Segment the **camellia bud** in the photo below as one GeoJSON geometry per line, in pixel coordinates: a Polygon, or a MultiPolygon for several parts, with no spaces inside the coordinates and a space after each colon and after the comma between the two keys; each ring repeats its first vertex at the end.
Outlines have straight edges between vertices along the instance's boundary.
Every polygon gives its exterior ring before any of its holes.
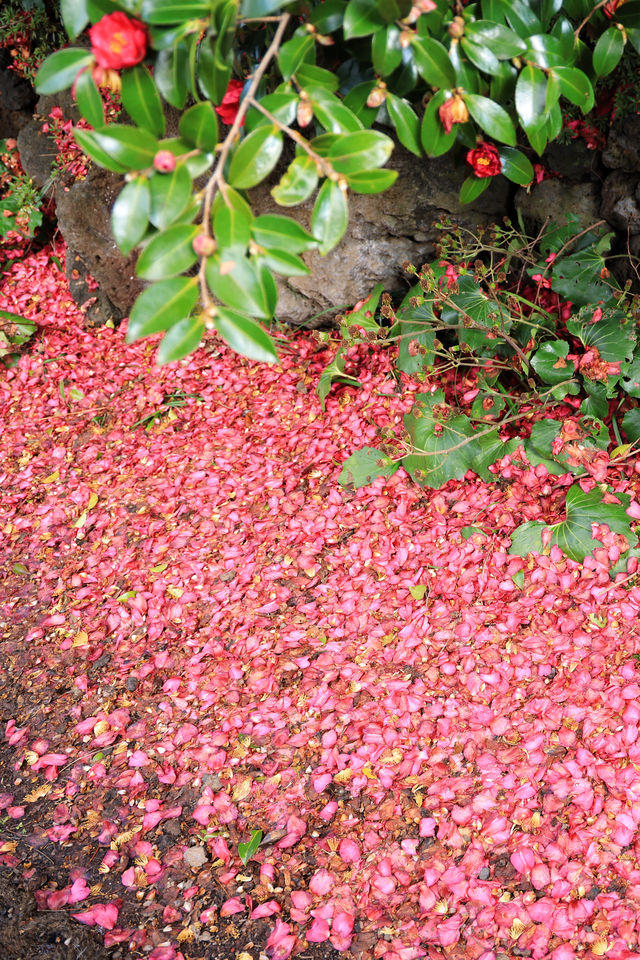
{"type": "Polygon", "coordinates": [[[411,31],[403,30],[400,34],[399,39],[399,43],[402,49],[406,49],[410,46],[412,39],[414,35],[411,31]]]}
{"type": "Polygon", "coordinates": [[[194,239],[192,244],[194,252],[200,257],[208,257],[216,253],[217,245],[214,239],[210,236],[204,233],[196,236],[194,239]]]}
{"type": "Polygon", "coordinates": [[[334,45],[335,41],[333,37],[327,35],[315,34],[315,40],[321,45],[326,46],[330,46],[334,45]]]}
{"type": "Polygon", "coordinates": [[[160,150],[154,155],[153,165],[156,170],[162,173],[168,173],[173,171],[176,166],[176,158],[174,154],[167,150],[160,150]]]}
{"type": "Polygon", "coordinates": [[[465,31],[465,22],[463,18],[459,16],[455,16],[448,28],[448,32],[452,38],[459,38],[463,36],[465,31]]]}
{"type": "Polygon", "coordinates": [[[377,86],[372,89],[366,101],[366,106],[370,108],[379,108],[386,98],[387,92],[385,82],[380,81],[377,86]]]}
{"type": "Polygon", "coordinates": [[[309,100],[301,98],[298,103],[297,110],[296,119],[299,127],[303,128],[309,125],[309,124],[313,118],[313,107],[309,100]]]}

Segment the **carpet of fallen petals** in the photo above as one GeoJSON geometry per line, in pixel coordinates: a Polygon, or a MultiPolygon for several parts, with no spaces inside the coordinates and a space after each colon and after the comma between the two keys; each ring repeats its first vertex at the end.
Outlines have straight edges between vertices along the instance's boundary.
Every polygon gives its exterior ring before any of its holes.
{"type": "MultiPolygon", "coordinates": [[[[155,960],[207,956],[212,934],[227,917],[237,925],[267,919],[262,950],[274,960],[294,956],[309,943],[358,958],[488,960],[517,956],[558,959],[637,957],[640,950],[640,672],[639,589],[632,569],[612,582],[607,571],[619,552],[613,536],[581,566],[557,552],[523,559],[508,555],[509,532],[526,518],[557,519],[565,483],[517,461],[502,464],[499,484],[487,485],[471,475],[438,491],[422,491],[402,473],[354,493],[337,485],[342,461],[359,445],[376,442],[376,425],[397,425],[419,384],[396,385],[386,354],[363,346],[353,356],[363,389],[334,389],[323,415],[314,388],[330,354],[309,334],[284,341],[281,366],[258,366],[222,349],[213,336],[193,357],[167,368],[153,366],[154,342],[125,346],[123,329],[86,330],[59,271],[45,251],[16,262],[2,280],[0,307],[37,319],[41,334],[32,349],[0,380],[0,500],[2,626],[0,704],[9,768],[0,802],[0,827],[23,824],[32,847],[63,852],[69,876],[37,891],[40,909],[63,910],[105,932],[105,942],[155,960]],[[132,429],[178,390],[194,395],[184,405],[132,429]],[[264,840],[245,866],[237,849],[259,828],[264,840]],[[489,532],[464,540],[459,530],[475,521],[489,532]]],[[[15,843],[0,843],[0,863],[32,876],[15,843]]],[[[613,486],[634,494],[633,480],[620,474],[613,486]]]]}

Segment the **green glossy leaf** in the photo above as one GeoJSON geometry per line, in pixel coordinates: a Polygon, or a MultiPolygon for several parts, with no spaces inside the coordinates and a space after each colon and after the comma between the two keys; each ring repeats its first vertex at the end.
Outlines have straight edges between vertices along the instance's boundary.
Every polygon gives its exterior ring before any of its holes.
{"type": "Polygon", "coordinates": [[[223,202],[218,204],[213,216],[213,227],[215,238],[220,249],[237,249],[241,257],[250,243],[252,216],[243,210],[233,206],[228,206],[223,202]]]}
{"type": "Polygon", "coordinates": [[[127,172],[127,167],[123,164],[118,162],[109,155],[100,145],[96,140],[95,133],[76,126],[73,131],[74,138],[80,147],[95,163],[104,168],[120,174],[127,172]]]}
{"type": "Polygon", "coordinates": [[[594,242],[595,238],[592,234],[589,246],[561,259],[552,266],[552,290],[578,306],[591,306],[593,310],[598,303],[606,303],[611,300],[617,285],[611,276],[606,284],[597,278],[605,266],[603,253],[609,249],[612,234],[608,234],[594,242]]]}
{"type": "Polygon", "coordinates": [[[575,52],[573,43],[568,44],[564,39],[551,35],[540,34],[527,37],[527,58],[533,61],[542,69],[547,69],[559,66],[572,66],[575,59],[575,52]]]}
{"type": "Polygon", "coordinates": [[[159,92],[170,105],[180,110],[184,107],[187,95],[189,82],[189,63],[188,48],[185,40],[180,40],[171,48],[161,50],[158,54],[154,68],[154,79],[159,92]]]}
{"type": "Polygon", "coordinates": [[[614,15],[616,20],[624,26],[627,30],[630,28],[640,28],[640,3],[635,0],[629,1],[616,8],[614,15]]]}
{"type": "Polygon", "coordinates": [[[278,362],[278,356],[272,339],[256,321],[245,315],[233,310],[217,306],[217,311],[214,321],[217,331],[229,346],[238,353],[251,359],[261,362],[274,363],[278,362]]]}
{"type": "Polygon", "coordinates": [[[399,467],[399,462],[394,462],[388,455],[373,447],[366,446],[352,453],[344,463],[338,481],[343,486],[351,486],[358,489],[367,485],[377,478],[382,476],[387,477],[393,475],[399,467]]]}
{"type": "Polygon", "coordinates": [[[346,360],[344,355],[345,347],[340,347],[334,358],[323,371],[318,383],[316,391],[319,398],[322,410],[325,411],[325,400],[329,393],[334,382],[356,387],[362,386],[357,379],[345,373],[346,360]]]}
{"type": "Polygon", "coordinates": [[[376,81],[367,81],[358,84],[350,90],[343,100],[344,105],[356,115],[364,128],[369,128],[375,120],[380,108],[375,108],[367,107],[366,103],[371,92],[376,87],[376,81]]]}
{"type": "Polygon", "coordinates": [[[435,39],[428,37],[418,37],[414,35],[411,45],[418,70],[423,79],[431,86],[448,89],[455,86],[455,72],[447,51],[445,47],[435,39]]]}
{"type": "Polygon", "coordinates": [[[485,20],[479,20],[467,24],[465,34],[472,42],[478,45],[487,47],[497,59],[510,59],[523,53],[527,48],[526,42],[513,31],[502,24],[485,20]]]}
{"type": "Polygon", "coordinates": [[[46,95],[59,92],[71,86],[80,70],[90,65],[93,61],[93,55],[85,49],[73,48],[59,50],[47,57],[39,69],[35,81],[35,87],[39,95],[46,95]]]}
{"type": "Polygon", "coordinates": [[[516,140],[515,128],[510,117],[504,108],[490,99],[485,97],[473,94],[465,94],[464,99],[470,114],[483,131],[494,139],[511,146],[515,146],[516,140]]]}
{"type": "Polygon", "coordinates": [[[425,298],[420,287],[416,285],[406,295],[398,311],[398,323],[390,330],[390,337],[399,338],[399,346],[397,368],[409,375],[415,374],[432,368],[435,359],[434,344],[437,321],[433,311],[433,302],[425,298]],[[411,306],[410,299],[418,298],[422,301],[416,306],[411,306]]]}
{"type": "Polygon", "coordinates": [[[261,18],[270,14],[282,5],[282,0],[241,0],[240,9],[240,14],[242,18],[261,18]]]}
{"type": "Polygon", "coordinates": [[[190,19],[207,19],[211,11],[211,6],[209,0],[142,0],[141,16],[145,23],[160,25],[180,24],[190,19]]]}
{"type": "Polygon", "coordinates": [[[258,128],[243,139],[232,154],[228,175],[228,182],[237,189],[248,189],[260,183],[273,169],[277,163],[282,151],[283,143],[282,135],[279,129],[273,125],[269,126],[265,125],[258,128]]]}
{"type": "Polygon", "coordinates": [[[420,121],[417,115],[407,100],[388,93],[385,101],[390,118],[394,126],[399,140],[405,148],[420,157],[422,153],[420,141],[420,121]]]}
{"type": "Polygon", "coordinates": [[[323,256],[338,244],[345,232],[348,222],[348,205],[346,197],[337,182],[325,180],[320,189],[314,207],[311,220],[311,228],[314,236],[318,241],[319,251],[323,256]]]}
{"type": "Polygon", "coordinates": [[[264,214],[256,218],[251,225],[251,233],[256,243],[266,248],[281,250],[294,254],[318,247],[317,240],[299,224],[290,218],[278,215],[264,214]]]}
{"type": "Polygon", "coordinates": [[[147,67],[141,64],[122,71],[122,88],[121,92],[122,104],[134,123],[150,132],[155,136],[162,137],[165,132],[165,119],[161,101],[155,84],[147,67]]]}
{"type": "Polygon", "coordinates": [[[222,56],[221,37],[210,31],[199,44],[197,52],[197,77],[198,87],[205,97],[215,104],[220,104],[226,92],[233,68],[233,55],[222,56]]]}
{"type": "Polygon", "coordinates": [[[295,80],[300,87],[305,88],[309,86],[314,87],[320,87],[325,89],[329,92],[334,92],[338,90],[339,86],[339,79],[335,74],[330,71],[307,62],[302,62],[296,70],[295,75],[295,80]]]}
{"type": "Polygon", "coordinates": [[[376,0],[376,6],[380,14],[387,23],[404,19],[410,13],[412,6],[411,0],[376,0]]]}
{"type": "Polygon", "coordinates": [[[210,102],[204,101],[192,106],[181,115],[179,122],[179,132],[182,138],[194,146],[207,152],[213,152],[218,142],[218,127],[217,116],[210,102]]]}
{"type": "Polygon", "coordinates": [[[542,24],[531,8],[530,4],[525,0],[506,0],[503,5],[504,12],[509,23],[513,30],[521,37],[526,37],[540,33],[542,28],[542,24]]]}
{"type": "Polygon", "coordinates": [[[200,315],[193,315],[182,320],[172,326],[162,339],[156,355],[157,366],[162,366],[180,359],[190,354],[200,346],[205,330],[204,321],[200,315]]]}
{"type": "Polygon", "coordinates": [[[158,142],[148,131],[138,128],[120,124],[110,124],[93,131],[93,139],[104,152],[124,168],[130,170],[141,170],[152,166],[155,155],[158,149],[158,142]]]}
{"type": "Polygon", "coordinates": [[[492,177],[479,178],[472,174],[464,180],[460,190],[459,199],[461,204],[467,204],[472,202],[480,196],[489,186],[493,179],[492,177]]]}
{"type": "Polygon", "coordinates": [[[502,64],[489,48],[475,43],[463,36],[461,40],[461,46],[465,55],[472,64],[479,70],[492,76],[501,74],[502,68],[502,64]]]}
{"type": "Polygon", "coordinates": [[[89,15],[85,0],[60,0],[60,13],[64,27],[71,42],[82,32],[89,21],[89,15]]]}
{"type": "Polygon", "coordinates": [[[594,381],[584,378],[583,383],[588,396],[582,402],[579,409],[581,416],[595,418],[603,420],[608,416],[609,410],[609,403],[607,399],[607,385],[603,383],[594,381]]]}
{"type": "Polygon", "coordinates": [[[624,38],[622,33],[616,26],[612,26],[601,34],[593,51],[593,66],[595,73],[599,76],[605,76],[612,72],[618,64],[622,56],[624,45],[624,38]]]}
{"type": "Polygon", "coordinates": [[[111,224],[113,235],[122,253],[126,256],[137,246],[144,236],[148,227],[150,207],[150,196],[149,185],[146,177],[140,176],[125,185],[114,204],[111,213],[111,224]]]}
{"type": "Polygon", "coordinates": [[[283,175],[278,185],[271,189],[271,194],[278,204],[282,206],[295,206],[305,201],[315,190],[319,178],[316,165],[312,158],[305,154],[294,159],[287,170],[283,175]]]}
{"type": "Polygon", "coordinates": [[[126,341],[130,343],[147,336],[168,330],[172,326],[190,315],[196,304],[198,297],[198,278],[176,277],[157,282],[146,288],[138,297],[131,310],[127,328],[126,341]]]}
{"type": "Polygon", "coordinates": [[[502,173],[511,181],[521,185],[527,185],[532,182],[534,175],[533,166],[527,157],[519,150],[509,147],[500,147],[499,152],[502,165],[502,173]]]}
{"type": "Polygon", "coordinates": [[[543,554],[542,533],[547,527],[552,534],[547,550],[552,545],[557,545],[568,557],[580,563],[597,548],[602,546],[602,542],[592,536],[592,526],[594,522],[607,525],[610,530],[625,536],[631,548],[637,544],[637,537],[631,532],[630,519],[626,512],[630,499],[628,495],[616,493],[619,504],[604,502],[605,491],[597,487],[586,494],[577,483],[568,489],[566,501],[566,520],[550,525],[537,521],[531,521],[520,526],[511,537],[510,554],[524,556],[531,552],[543,554]]]}
{"type": "Polygon", "coordinates": [[[579,339],[586,348],[596,348],[602,360],[613,363],[631,359],[637,337],[635,319],[627,313],[615,307],[605,307],[597,310],[589,305],[581,308],[577,315],[572,316],[566,323],[568,332],[579,339]]]}
{"type": "Polygon", "coordinates": [[[399,42],[400,31],[396,25],[390,25],[385,28],[374,33],[372,41],[372,60],[374,69],[377,75],[386,77],[400,66],[402,59],[402,49],[399,42]]]}
{"type": "Polygon", "coordinates": [[[345,0],[324,0],[323,3],[310,10],[309,20],[317,29],[319,34],[329,34],[343,27],[344,16],[347,4],[345,0]]]}
{"type": "Polygon", "coordinates": [[[200,232],[199,226],[183,224],[178,224],[170,227],[153,237],[143,250],[138,260],[136,270],[137,274],[144,279],[156,280],[177,275],[189,269],[195,262],[197,258],[192,245],[195,238],[200,232]]]}
{"type": "Polygon", "coordinates": [[[389,169],[366,170],[365,171],[345,176],[350,190],[355,193],[364,194],[375,194],[383,192],[390,188],[396,182],[398,175],[398,171],[389,169]]]}
{"type": "Polygon", "coordinates": [[[260,261],[266,265],[273,272],[287,277],[296,276],[305,276],[310,274],[311,270],[300,257],[282,250],[268,249],[264,248],[260,253],[260,261]]]}
{"type": "Polygon", "coordinates": [[[272,318],[275,308],[273,292],[274,288],[274,281],[267,268],[256,264],[247,258],[228,250],[223,251],[208,259],[206,266],[207,283],[213,294],[227,306],[242,313],[249,313],[258,318],[268,320],[272,318]]]}
{"type": "Polygon", "coordinates": [[[528,140],[532,148],[538,155],[542,155],[547,145],[548,140],[546,118],[542,117],[537,120],[534,124],[526,125],[522,125],[528,140]]]}
{"type": "Polygon", "coordinates": [[[371,35],[385,25],[385,21],[378,11],[375,2],[371,0],[349,0],[344,13],[343,27],[345,39],[350,39],[371,35]]]}
{"type": "Polygon", "coordinates": [[[178,163],[172,172],[165,174],[155,172],[149,181],[150,202],[149,219],[152,224],[159,229],[164,229],[173,223],[185,210],[191,198],[192,180],[184,163],[178,163]]]}
{"type": "Polygon", "coordinates": [[[282,45],[278,53],[278,65],[284,80],[290,80],[300,66],[310,59],[312,63],[315,55],[315,42],[313,36],[303,27],[299,27],[291,39],[282,45]]]}
{"type": "Polygon", "coordinates": [[[87,68],[80,73],[76,79],[74,89],[77,106],[83,118],[93,127],[100,127],[104,125],[104,110],[102,98],[93,78],[91,69],[87,68]]]}
{"type": "MultiPolygon", "coordinates": [[[[275,91],[259,100],[260,104],[275,118],[286,125],[290,125],[295,121],[299,96],[290,89],[288,93],[275,91]]],[[[245,126],[245,131],[250,132],[259,126],[274,123],[271,119],[255,107],[251,107],[247,112],[245,126]]]]}
{"type": "Polygon", "coordinates": [[[456,139],[456,133],[455,126],[448,135],[444,131],[438,112],[440,107],[444,102],[446,93],[444,90],[440,90],[429,100],[422,120],[420,133],[422,145],[427,155],[431,157],[439,156],[447,152],[453,145],[456,139]]]}
{"type": "Polygon", "coordinates": [[[590,80],[582,70],[574,67],[557,67],[552,70],[553,75],[557,78],[561,94],[572,103],[580,107],[585,113],[590,111],[594,105],[594,91],[590,80]]]}
{"type": "Polygon", "coordinates": [[[360,338],[359,332],[352,335],[352,328],[360,328],[365,331],[377,334],[380,330],[380,325],[375,316],[381,296],[384,290],[384,283],[378,283],[366,298],[347,312],[341,321],[341,333],[344,344],[358,342],[360,338]]]}
{"type": "Polygon", "coordinates": [[[327,158],[336,172],[347,175],[360,172],[381,166],[388,160],[393,150],[393,141],[387,136],[377,131],[365,130],[341,136],[328,151],[327,158]]]}
{"type": "Polygon", "coordinates": [[[534,126],[545,116],[546,108],[546,95],[547,79],[544,73],[538,68],[528,64],[521,70],[516,84],[515,99],[516,109],[523,127],[534,126]]]}
{"type": "Polygon", "coordinates": [[[343,102],[323,88],[310,88],[306,89],[315,116],[323,128],[328,132],[339,134],[356,132],[362,129],[362,123],[358,118],[343,102]]]}
{"type": "MultiPolygon", "coordinates": [[[[626,27],[626,32],[627,38],[630,42],[636,51],[636,52],[640,53],[640,27],[626,27]]],[[[639,23],[640,21],[640,15],[639,17],[639,23]]]]}

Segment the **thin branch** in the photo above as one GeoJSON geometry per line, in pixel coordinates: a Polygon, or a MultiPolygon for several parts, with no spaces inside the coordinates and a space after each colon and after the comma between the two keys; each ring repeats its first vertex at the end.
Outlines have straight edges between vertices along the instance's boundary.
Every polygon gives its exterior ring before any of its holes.
{"type": "Polygon", "coordinates": [[[257,109],[280,129],[284,133],[285,133],[297,144],[320,166],[327,177],[336,174],[329,162],[314,151],[310,146],[308,142],[300,133],[283,123],[276,117],[258,101],[251,97],[251,105],[257,109]]]}

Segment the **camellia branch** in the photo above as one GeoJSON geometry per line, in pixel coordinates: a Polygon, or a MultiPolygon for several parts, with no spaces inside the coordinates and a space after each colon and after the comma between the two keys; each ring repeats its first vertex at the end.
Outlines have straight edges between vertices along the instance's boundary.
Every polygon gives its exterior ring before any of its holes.
{"type": "MultiPolygon", "coordinates": [[[[222,145],[217,162],[204,190],[203,230],[204,236],[211,237],[211,209],[216,188],[224,195],[226,185],[223,174],[229,152],[242,125],[249,106],[254,102],[253,96],[271,61],[278,52],[285,30],[291,18],[291,14],[285,14],[281,17],[275,19],[279,24],[272,41],[253,75],[246,95],[243,99],[232,125],[222,145]]],[[[202,256],[198,276],[203,305],[209,312],[213,306],[206,282],[206,258],[202,256]]]]}
{"type": "Polygon", "coordinates": [[[257,109],[280,129],[284,133],[285,133],[308,154],[321,169],[327,177],[331,178],[336,176],[334,169],[329,162],[314,151],[310,146],[307,140],[299,133],[280,121],[267,109],[258,101],[251,97],[247,96],[246,100],[250,100],[250,105],[257,109]]]}

